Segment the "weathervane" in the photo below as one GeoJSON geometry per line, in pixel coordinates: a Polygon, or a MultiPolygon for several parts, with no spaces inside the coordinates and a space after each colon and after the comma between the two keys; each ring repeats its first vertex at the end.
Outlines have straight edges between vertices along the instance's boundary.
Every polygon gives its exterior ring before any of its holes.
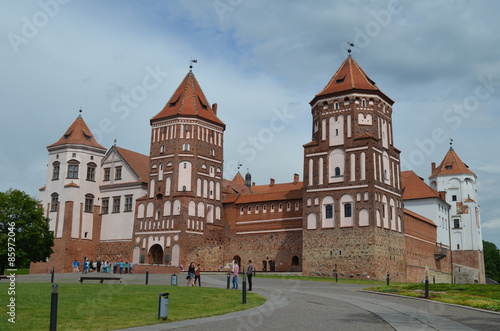
{"type": "Polygon", "coordinates": [[[190,64],[189,68],[192,69],[193,67],[193,63],[197,63],[197,59],[192,59],[190,60],[190,64]]]}
{"type": "Polygon", "coordinates": [[[347,41],[348,46],[348,50],[347,51],[350,57],[350,55],[351,51],[352,53],[351,47],[354,47],[355,46],[354,43],[353,43],[349,41],[348,43],[347,41]]]}

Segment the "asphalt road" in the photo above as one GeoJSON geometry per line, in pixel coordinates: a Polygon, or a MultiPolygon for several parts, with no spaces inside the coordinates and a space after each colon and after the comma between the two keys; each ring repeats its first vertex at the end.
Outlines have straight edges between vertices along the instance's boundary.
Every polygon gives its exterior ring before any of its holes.
{"type": "MultiPolygon", "coordinates": [[[[150,331],[167,330],[245,330],[332,330],[353,331],[366,330],[375,331],[396,330],[407,331],[440,330],[458,331],[465,330],[500,330],[500,314],[460,306],[437,303],[429,300],[408,298],[365,291],[366,285],[358,285],[258,278],[254,278],[254,291],[266,297],[268,301],[265,305],[241,312],[220,316],[131,329],[135,331],[144,330],[150,331]]],[[[225,288],[227,278],[223,275],[202,275],[202,285],[225,288]]]]}
{"type": "MultiPolygon", "coordinates": [[[[444,304],[422,299],[409,298],[363,291],[366,285],[358,285],[260,278],[256,277],[253,283],[254,291],[266,297],[268,301],[262,306],[240,312],[232,313],[220,316],[126,329],[131,331],[190,330],[240,330],[244,331],[257,330],[332,330],[352,331],[365,330],[373,331],[398,330],[407,331],[440,330],[458,331],[465,330],[500,330],[500,313],[496,313],[454,305],[444,304]]],[[[222,274],[202,274],[202,286],[226,288],[226,276],[222,274]]],[[[18,277],[17,282],[50,282],[50,275],[27,275],[18,277]]],[[[55,283],[77,282],[80,275],[66,274],[55,274],[55,283]]],[[[145,275],[123,275],[123,284],[144,284],[145,275]]],[[[170,284],[170,275],[151,275],[149,277],[149,284],[170,284]]],[[[182,275],[178,277],[179,286],[185,285],[185,279],[182,275]]]]}

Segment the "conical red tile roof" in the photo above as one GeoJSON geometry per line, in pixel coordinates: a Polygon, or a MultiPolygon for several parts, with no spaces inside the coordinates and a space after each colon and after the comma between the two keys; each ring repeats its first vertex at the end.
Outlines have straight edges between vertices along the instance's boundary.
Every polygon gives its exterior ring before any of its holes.
{"type": "Polygon", "coordinates": [[[71,144],[75,144],[89,146],[99,148],[105,150],[107,149],[101,145],[97,142],[95,138],[83,119],[80,114],[71,125],[60,139],[55,143],[46,147],[49,148],[62,145],[71,144]]]}
{"type": "Polygon", "coordinates": [[[379,90],[379,89],[358,64],[351,56],[348,56],[328,83],[315,97],[310,103],[312,105],[320,98],[326,96],[332,96],[345,93],[350,91],[355,92],[369,92],[377,94],[384,98],[392,105],[395,102],[379,90]]]}
{"type": "Polygon", "coordinates": [[[214,109],[210,105],[196,79],[192,71],[190,70],[161,112],[160,112],[150,120],[153,121],[179,115],[192,116],[197,116],[214,123],[224,125],[224,123],[217,117],[214,109]]]}
{"type": "Polygon", "coordinates": [[[475,175],[468,167],[459,157],[452,147],[450,148],[440,165],[435,169],[429,178],[435,177],[439,175],[469,174],[475,175]]]}

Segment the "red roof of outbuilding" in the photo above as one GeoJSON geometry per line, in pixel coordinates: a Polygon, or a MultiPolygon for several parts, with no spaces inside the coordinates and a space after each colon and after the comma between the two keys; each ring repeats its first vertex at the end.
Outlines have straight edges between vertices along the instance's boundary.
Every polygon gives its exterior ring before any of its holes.
{"type": "Polygon", "coordinates": [[[439,193],[426,184],[423,179],[418,176],[415,172],[411,171],[401,171],[401,178],[403,190],[403,200],[407,200],[416,199],[440,197],[439,193]]]}
{"type": "Polygon", "coordinates": [[[205,96],[192,71],[190,70],[165,106],[162,111],[161,111],[150,120],[153,121],[179,115],[192,116],[196,116],[217,124],[224,125],[224,124],[217,116],[205,96]]]}

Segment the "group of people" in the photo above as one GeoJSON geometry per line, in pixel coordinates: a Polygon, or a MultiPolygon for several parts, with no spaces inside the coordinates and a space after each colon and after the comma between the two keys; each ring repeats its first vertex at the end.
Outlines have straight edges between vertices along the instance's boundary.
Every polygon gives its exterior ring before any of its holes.
{"type": "MultiPolygon", "coordinates": [[[[232,289],[238,289],[238,277],[240,272],[240,268],[238,262],[239,261],[235,261],[233,265],[233,269],[232,272],[233,276],[232,281],[232,289]]],[[[252,260],[250,260],[249,259],[247,268],[245,272],[248,282],[248,291],[252,291],[252,279],[254,271],[254,266],[253,268],[252,260]]]]}
{"type": "Polygon", "coordinates": [[[89,261],[88,259],[84,259],[82,265],[78,260],[74,260],[72,265],[73,273],[79,273],[81,266],[81,271],[84,275],[90,272],[107,273],[111,273],[111,270],[114,274],[118,273],[123,274],[123,273],[127,274],[128,273],[132,274],[134,265],[132,262],[126,262],[122,261],[118,262],[116,261],[112,262],[108,261],[89,261]]]}
{"type": "Polygon", "coordinates": [[[197,281],[198,282],[198,286],[201,287],[201,268],[199,263],[195,268],[194,263],[195,262],[191,262],[188,268],[188,274],[186,278],[188,281],[187,286],[196,286],[197,281]]]}

